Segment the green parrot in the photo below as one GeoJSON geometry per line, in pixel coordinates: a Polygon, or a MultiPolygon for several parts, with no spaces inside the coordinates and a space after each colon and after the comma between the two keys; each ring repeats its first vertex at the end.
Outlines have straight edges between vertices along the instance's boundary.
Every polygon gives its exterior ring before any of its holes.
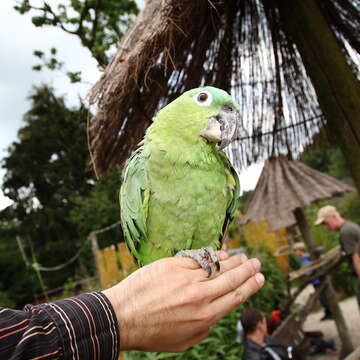
{"type": "Polygon", "coordinates": [[[211,275],[213,266],[220,268],[215,250],[220,248],[228,225],[235,213],[240,190],[239,177],[222,150],[239,135],[240,123],[239,107],[227,92],[213,87],[204,87],[187,91],[160,111],[152,124],[147,130],[143,139],[124,167],[120,192],[120,209],[123,232],[129,249],[141,266],[161,258],[175,255],[191,257],[211,275]]]}

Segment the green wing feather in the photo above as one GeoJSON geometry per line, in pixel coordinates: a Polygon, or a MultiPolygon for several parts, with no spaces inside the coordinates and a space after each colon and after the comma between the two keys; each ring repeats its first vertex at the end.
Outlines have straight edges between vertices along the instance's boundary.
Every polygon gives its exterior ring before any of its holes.
{"type": "Polygon", "coordinates": [[[224,237],[220,240],[223,240],[227,230],[228,226],[233,219],[237,210],[238,205],[238,201],[240,194],[240,184],[239,177],[236,171],[225,154],[221,153],[223,160],[227,166],[229,170],[228,177],[228,185],[231,190],[233,195],[226,212],[226,216],[224,221],[223,230],[222,232],[224,237]]]}
{"type": "Polygon", "coordinates": [[[140,256],[137,250],[142,241],[147,241],[147,232],[146,221],[147,217],[150,191],[148,178],[142,146],[140,148],[135,151],[126,164],[122,176],[123,178],[119,196],[121,217],[122,226],[126,242],[130,250],[137,260],[141,261],[140,256]]]}

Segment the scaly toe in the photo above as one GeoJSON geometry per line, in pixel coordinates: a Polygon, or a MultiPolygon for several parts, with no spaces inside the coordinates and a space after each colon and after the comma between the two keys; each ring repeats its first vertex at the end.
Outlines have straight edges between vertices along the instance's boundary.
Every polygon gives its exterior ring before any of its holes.
{"type": "Polygon", "coordinates": [[[211,266],[212,262],[214,264],[218,272],[220,270],[220,266],[219,259],[215,251],[210,247],[204,247],[204,248],[193,250],[182,250],[175,254],[175,256],[180,256],[192,258],[194,260],[207,272],[209,278],[211,276],[213,272],[211,266]]]}

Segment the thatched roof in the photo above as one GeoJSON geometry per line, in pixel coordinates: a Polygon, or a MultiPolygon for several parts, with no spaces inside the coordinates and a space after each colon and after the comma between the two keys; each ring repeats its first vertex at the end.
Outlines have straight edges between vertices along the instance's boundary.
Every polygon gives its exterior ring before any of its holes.
{"type": "MultiPolygon", "coordinates": [[[[89,142],[95,171],[99,175],[114,165],[123,163],[142,137],[146,128],[159,108],[188,89],[204,85],[216,86],[232,93],[242,108],[242,120],[249,131],[250,136],[234,144],[235,163],[243,167],[257,160],[281,153],[297,153],[318,129],[323,122],[314,90],[295,45],[287,33],[282,10],[283,0],[231,0],[221,1],[199,0],[148,0],[133,26],[119,44],[118,50],[99,81],[93,88],[89,97],[90,102],[97,105],[98,113],[89,123],[89,142]]],[[[344,51],[348,53],[347,44],[360,51],[358,32],[359,16],[353,0],[330,0],[325,2],[320,0],[316,2],[330,24],[344,51]]]]}
{"type": "Polygon", "coordinates": [[[296,223],[293,211],[297,208],[302,208],[315,202],[330,199],[356,190],[353,187],[328,175],[313,169],[298,161],[289,160],[284,156],[270,158],[266,161],[260,177],[251,199],[247,205],[244,217],[240,220],[244,224],[251,220],[255,222],[267,219],[269,226],[269,233],[280,228],[290,226],[296,223]]]}

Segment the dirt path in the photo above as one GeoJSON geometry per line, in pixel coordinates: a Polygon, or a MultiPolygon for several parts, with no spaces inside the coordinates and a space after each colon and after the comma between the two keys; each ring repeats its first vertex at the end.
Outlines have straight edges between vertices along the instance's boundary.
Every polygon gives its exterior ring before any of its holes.
{"type": "MultiPolygon", "coordinates": [[[[308,360],[333,360],[338,358],[340,347],[340,342],[335,323],[334,320],[320,321],[324,311],[320,310],[309,315],[304,325],[304,330],[307,331],[316,331],[314,330],[322,331],[324,335],[324,339],[334,338],[335,340],[337,351],[333,353],[331,350],[327,350],[326,354],[309,357],[308,360]]],[[[360,346],[360,314],[357,302],[355,297],[350,297],[340,302],[340,306],[344,316],[354,347],[355,348],[360,346]]]]}

